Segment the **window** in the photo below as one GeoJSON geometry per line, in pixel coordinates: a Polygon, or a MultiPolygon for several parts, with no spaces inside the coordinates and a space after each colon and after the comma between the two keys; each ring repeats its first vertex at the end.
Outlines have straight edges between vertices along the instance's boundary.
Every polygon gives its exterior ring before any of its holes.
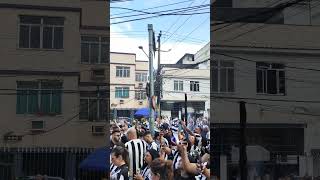
{"type": "Polygon", "coordinates": [[[174,81],[174,91],[183,91],[183,81],[175,80],[174,81]]]}
{"type": "Polygon", "coordinates": [[[51,17],[31,16],[27,16],[21,15],[19,25],[19,48],[28,48],[51,49],[63,49],[63,42],[64,22],[64,17],[51,17]]]}
{"type": "Polygon", "coordinates": [[[101,99],[100,100],[97,96],[95,97],[86,97],[82,96],[80,99],[80,112],[79,117],[81,120],[98,121],[102,121],[106,120],[107,108],[107,100],[103,98],[101,99]]]}
{"type": "Polygon", "coordinates": [[[49,114],[61,114],[62,92],[62,83],[58,81],[39,81],[41,82],[33,81],[17,81],[17,99],[16,114],[34,114],[38,113],[49,114]]]}
{"type": "Polygon", "coordinates": [[[145,100],[146,98],[146,92],[140,91],[136,91],[135,94],[135,98],[138,100],[145,100]]]}
{"type": "Polygon", "coordinates": [[[129,98],[129,87],[116,87],[115,90],[116,88],[115,93],[115,98],[129,98]]]}
{"type": "Polygon", "coordinates": [[[190,91],[199,91],[199,81],[190,81],[190,91]]]}
{"type": "Polygon", "coordinates": [[[230,92],[234,92],[234,63],[229,61],[213,61],[213,74],[211,79],[212,83],[213,92],[219,92],[223,93],[230,92]]]}
{"type": "Polygon", "coordinates": [[[107,63],[108,51],[108,42],[106,37],[94,36],[82,36],[81,39],[81,62],[83,63],[98,64],[102,64],[107,63]]]}
{"type": "Polygon", "coordinates": [[[139,82],[146,82],[147,80],[147,73],[136,73],[136,81],[139,82]]]}
{"type": "Polygon", "coordinates": [[[257,93],[268,94],[285,94],[285,75],[284,66],[283,64],[269,63],[258,62],[256,65],[257,71],[256,69],[257,77],[257,93]]]}
{"type": "Polygon", "coordinates": [[[118,66],[116,68],[116,77],[130,77],[130,67],[126,67],[118,66]]]}

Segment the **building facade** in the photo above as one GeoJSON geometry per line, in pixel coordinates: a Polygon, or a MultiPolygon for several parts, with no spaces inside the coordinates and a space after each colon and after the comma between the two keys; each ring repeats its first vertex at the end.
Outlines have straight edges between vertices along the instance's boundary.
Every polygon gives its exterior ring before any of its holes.
{"type": "Polygon", "coordinates": [[[214,45],[211,50],[212,57],[211,68],[211,91],[215,93],[211,94],[211,103],[213,107],[211,115],[214,128],[215,146],[214,152],[222,157],[220,166],[221,178],[226,179],[237,172],[238,161],[233,159],[238,155],[239,141],[239,105],[238,101],[242,100],[246,102],[247,121],[246,138],[248,146],[253,147],[255,152],[260,152],[261,156],[252,157],[253,153],[249,153],[247,148],[249,179],[255,176],[264,176],[269,175],[272,179],[291,174],[299,176],[310,175],[319,176],[319,143],[317,130],[320,126],[318,113],[320,106],[318,102],[318,88],[317,81],[320,75],[315,69],[320,69],[318,60],[320,43],[318,39],[314,39],[313,35],[320,29],[315,26],[300,26],[288,25],[264,24],[264,28],[257,29],[262,24],[250,24],[245,27],[235,29],[229,33],[221,31],[211,31],[214,37],[214,45]],[[238,35],[247,32],[248,28],[257,30],[245,34],[232,41],[227,41],[238,35]],[[262,157],[265,152],[269,154],[268,158],[262,157]],[[299,34],[304,34],[303,38],[299,38],[299,34]],[[260,171],[261,167],[266,171],[260,171]]]}
{"type": "Polygon", "coordinates": [[[0,179],[12,179],[22,176],[35,175],[39,173],[70,179],[81,179],[82,173],[77,166],[94,148],[106,145],[106,137],[105,133],[107,108],[106,96],[107,92],[104,88],[107,84],[107,64],[109,60],[109,28],[106,22],[110,5],[105,1],[81,0],[49,1],[14,0],[16,1],[0,1],[0,18],[3,23],[0,33],[1,38],[0,49],[2,59],[0,63],[1,103],[1,110],[0,131],[2,136],[0,141],[1,151],[1,162],[7,162],[7,166],[1,166],[0,179]],[[97,85],[102,86],[98,92],[97,85]],[[105,79],[99,79],[103,75],[105,79]],[[102,74],[101,69],[105,69],[102,74]]]}
{"type": "Polygon", "coordinates": [[[125,53],[111,52],[110,55],[110,96],[111,110],[113,114],[114,119],[120,118],[133,119],[136,110],[148,106],[146,94],[146,85],[148,78],[148,62],[136,60],[136,54],[125,53]]]}
{"type": "Polygon", "coordinates": [[[187,108],[188,116],[195,117],[208,117],[210,110],[210,102],[209,98],[210,92],[210,70],[208,69],[181,68],[174,67],[170,67],[170,65],[161,65],[163,66],[161,70],[162,71],[161,90],[162,94],[161,101],[161,115],[173,118],[180,118],[184,117],[185,111],[184,109],[185,105],[185,94],[187,94],[187,108]]]}

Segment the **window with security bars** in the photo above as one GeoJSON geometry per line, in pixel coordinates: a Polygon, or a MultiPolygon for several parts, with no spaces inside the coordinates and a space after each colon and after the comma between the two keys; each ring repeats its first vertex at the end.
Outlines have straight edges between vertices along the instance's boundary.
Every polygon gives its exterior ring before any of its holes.
{"type": "Polygon", "coordinates": [[[183,81],[178,80],[174,80],[174,91],[183,91],[183,81]]]}
{"type": "Polygon", "coordinates": [[[64,27],[64,17],[45,17],[39,16],[19,15],[19,48],[23,48],[46,49],[63,49],[64,27]]]}
{"type": "Polygon", "coordinates": [[[116,77],[130,77],[130,67],[116,66],[116,77]]]}
{"type": "Polygon", "coordinates": [[[146,92],[142,91],[137,91],[136,90],[135,95],[136,100],[145,100],[146,98],[146,92]]]}
{"type": "Polygon", "coordinates": [[[116,87],[115,90],[115,98],[129,98],[129,87],[116,87]]]}
{"type": "Polygon", "coordinates": [[[17,91],[16,114],[35,114],[40,113],[45,115],[52,114],[61,114],[62,94],[62,82],[58,81],[17,81],[17,91]]]}
{"type": "Polygon", "coordinates": [[[108,41],[107,37],[95,36],[87,36],[83,35],[81,38],[81,63],[96,64],[105,64],[107,63],[108,55],[108,41]]]}
{"type": "Polygon", "coordinates": [[[199,81],[190,81],[190,91],[195,91],[196,92],[200,91],[200,88],[199,81]]]}
{"type": "Polygon", "coordinates": [[[147,82],[148,79],[146,78],[148,77],[147,73],[136,73],[136,81],[139,82],[147,82]]]}
{"type": "Polygon", "coordinates": [[[224,61],[216,60],[212,62],[213,66],[212,67],[212,72],[211,81],[212,91],[218,93],[230,93],[235,91],[234,72],[234,62],[230,61],[224,61]]]}
{"type": "Polygon", "coordinates": [[[285,95],[285,89],[286,91],[285,84],[285,71],[284,66],[283,64],[273,63],[257,62],[256,65],[256,73],[257,93],[260,94],[270,94],[281,95],[285,95]]]}

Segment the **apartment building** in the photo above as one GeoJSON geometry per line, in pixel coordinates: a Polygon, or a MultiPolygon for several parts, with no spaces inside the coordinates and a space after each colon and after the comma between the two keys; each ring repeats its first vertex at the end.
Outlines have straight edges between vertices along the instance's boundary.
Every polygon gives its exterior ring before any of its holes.
{"type": "Polygon", "coordinates": [[[107,64],[109,60],[109,46],[108,42],[109,28],[106,21],[108,14],[109,6],[106,1],[84,0],[47,1],[43,0],[17,0],[11,1],[0,0],[0,17],[2,24],[0,31],[0,51],[1,55],[0,70],[0,78],[1,90],[0,94],[1,106],[0,111],[1,153],[0,162],[7,164],[0,167],[0,179],[13,179],[19,177],[40,174],[61,177],[65,179],[81,179],[82,173],[78,168],[79,164],[94,148],[104,146],[106,138],[104,128],[106,124],[105,120],[107,111],[106,93],[97,89],[103,90],[107,83],[107,64]],[[99,93],[98,100],[91,100],[91,96],[96,98],[99,93]]]}
{"type": "Polygon", "coordinates": [[[110,105],[113,116],[114,119],[121,118],[132,119],[136,110],[148,106],[146,94],[146,85],[148,78],[148,62],[136,60],[136,55],[131,53],[110,52],[110,101],[111,105],[110,105]]]}
{"type": "Polygon", "coordinates": [[[320,30],[318,26],[303,26],[268,24],[251,24],[245,26],[229,29],[227,34],[224,29],[217,31],[211,30],[214,45],[211,49],[212,58],[211,67],[211,91],[215,93],[211,94],[211,103],[213,107],[211,114],[213,118],[215,146],[214,152],[220,155],[220,162],[227,162],[220,166],[222,180],[227,178],[237,170],[239,157],[238,153],[239,135],[239,105],[238,101],[242,100],[246,102],[247,120],[247,128],[246,133],[248,149],[247,150],[249,175],[248,179],[252,179],[255,173],[259,172],[257,176],[263,176],[268,174],[275,179],[281,176],[292,174],[303,176],[306,174],[315,176],[319,176],[319,134],[317,130],[320,126],[318,113],[320,109],[317,83],[320,76],[319,71],[310,69],[319,69],[320,41],[312,36],[320,30]],[[262,172],[257,169],[264,168],[266,171],[262,172]]]}
{"type": "Polygon", "coordinates": [[[162,71],[161,84],[161,91],[162,95],[161,100],[161,115],[173,118],[177,117],[182,118],[185,116],[185,94],[187,94],[187,101],[188,99],[187,110],[189,116],[196,117],[208,117],[210,110],[210,69],[200,69],[190,68],[190,65],[172,64],[162,64],[161,73],[162,71]]]}

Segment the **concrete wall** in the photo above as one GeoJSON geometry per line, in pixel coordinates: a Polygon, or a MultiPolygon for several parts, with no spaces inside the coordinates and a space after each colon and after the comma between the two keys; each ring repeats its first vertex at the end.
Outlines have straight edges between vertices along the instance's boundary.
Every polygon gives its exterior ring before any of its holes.
{"type": "MultiPolygon", "coordinates": [[[[95,66],[90,65],[80,66],[80,57],[81,53],[80,44],[80,34],[92,34],[109,35],[108,31],[104,30],[80,30],[80,18],[82,18],[82,25],[89,26],[107,26],[106,17],[108,10],[106,1],[92,1],[68,0],[53,1],[45,0],[1,0],[0,3],[5,3],[25,5],[64,7],[83,8],[81,17],[80,12],[62,11],[52,11],[36,9],[13,9],[0,8],[0,20],[3,22],[0,30],[0,49],[1,59],[0,64],[1,70],[9,70],[40,71],[85,72],[95,66]],[[19,33],[18,28],[18,15],[56,16],[65,18],[64,27],[64,49],[58,50],[20,49],[18,46],[19,33]]],[[[54,76],[40,75],[4,75],[0,75],[1,89],[13,89],[7,93],[12,93],[16,87],[16,80],[28,81],[40,79],[51,79],[63,81],[63,90],[73,90],[75,93],[64,93],[62,99],[62,114],[55,116],[19,115],[16,114],[16,101],[17,97],[14,95],[0,95],[0,100],[7,103],[0,103],[0,112],[1,116],[0,125],[0,137],[11,130],[17,135],[29,134],[31,126],[31,120],[45,120],[45,126],[46,130],[52,129],[67,121],[69,122],[54,130],[44,134],[33,136],[27,135],[23,137],[22,141],[12,143],[4,144],[2,137],[0,141],[0,146],[48,146],[81,147],[100,147],[106,144],[106,140],[105,136],[93,136],[91,132],[91,126],[99,124],[105,125],[105,122],[97,122],[79,121],[78,116],[71,120],[69,119],[79,113],[79,105],[80,99],[78,91],[79,89],[78,85],[79,79],[78,75],[72,76],[58,75],[54,76]]],[[[81,75],[81,81],[86,81],[90,76],[85,73],[81,75]]]]}
{"type": "Polygon", "coordinates": [[[1,40],[0,43],[0,52],[2,61],[1,65],[1,69],[19,69],[40,70],[65,71],[76,71],[78,68],[77,63],[80,58],[79,20],[80,14],[76,12],[63,12],[43,11],[12,9],[0,9],[0,21],[5,22],[2,26],[0,33],[1,40]],[[65,17],[64,28],[64,49],[60,50],[50,50],[28,49],[20,49],[18,46],[19,39],[18,22],[18,15],[29,15],[54,16],[65,17]]]}

